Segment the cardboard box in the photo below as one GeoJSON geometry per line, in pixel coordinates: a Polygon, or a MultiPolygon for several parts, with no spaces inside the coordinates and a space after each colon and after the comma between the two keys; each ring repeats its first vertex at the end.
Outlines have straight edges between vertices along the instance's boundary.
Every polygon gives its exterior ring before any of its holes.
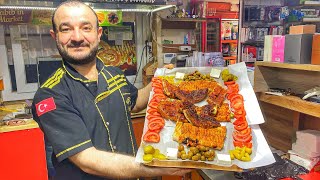
{"type": "Polygon", "coordinates": [[[320,34],[315,34],[313,37],[312,53],[312,57],[311,64],[318,65],[320,65],[320,34]]]}
{"type": "Polygon", "coordinates": [[[314,34],[316,31],[316,25],[301,25],[297,26],[290,26],[289,34],[314,34]]]}
{"type": "Polygon", "coordinates": [[[311,64],[311,60],[312,46],[313,35],[311,34],[310,34],[290,35],[292,34],[285,36],[285,61],[286,63],[297,64],[311,64]]]}
{"type": "Polygon", "coordinates": [[[272,42],[273,40],[272,47],[272,62],[278,62],[283,63],[284,61],[285,42],[285,36],[274,36],[272,42]]]}

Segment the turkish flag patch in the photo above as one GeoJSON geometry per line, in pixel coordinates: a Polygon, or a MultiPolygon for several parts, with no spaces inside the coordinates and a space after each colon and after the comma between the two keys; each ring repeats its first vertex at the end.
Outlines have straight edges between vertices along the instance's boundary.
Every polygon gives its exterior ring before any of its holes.
{"type": "Polygon", "coordinates": [[[56,109],[56,107],[53,97],[49,97],[51,98],[48,98],[36,104],[36,110],[37,114],[39,117],[44,114],[51,111],[56,109]]]}

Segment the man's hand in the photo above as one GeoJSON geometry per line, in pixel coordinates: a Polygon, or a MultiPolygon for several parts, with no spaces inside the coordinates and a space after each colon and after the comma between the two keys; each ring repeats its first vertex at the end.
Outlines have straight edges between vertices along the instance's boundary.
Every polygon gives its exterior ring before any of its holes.
{"type": "Polygon", "coordinates": [[[106,177],[114,179],[137,178],[142,177],[153,177],[167,175],[174,175],[181,176],[192,171],[192,169],[174,168],[167,168],[155,167],[147,166],[143,164],[135,162],[135,157],[114,153],[102,151],[95,148],[91,147],[80,152],[68,158],[72,162],[82,170],[87,173],[99,176],[106,177]]]}
{"type": "Polygon", "coordinates": [[[168,64],[163,66],[165,67],[163,68],[172,69],[174,68],[174,64],[168,64]]]}

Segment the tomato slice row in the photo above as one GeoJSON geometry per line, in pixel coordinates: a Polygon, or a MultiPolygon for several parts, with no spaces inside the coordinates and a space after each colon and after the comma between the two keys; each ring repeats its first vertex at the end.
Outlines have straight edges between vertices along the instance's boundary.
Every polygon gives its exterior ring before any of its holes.
{"type": "Polygon", "coordinates": [[[167,98],[164,94],[163,92],[162,81],[160,78],[156,77],[152,78],[152,85],[154,94],[148,105],[149,106],[147,112],[148,114],[146,118],[148,125],[147,124],[148,129],[146,133],[145,133],[143,137],[143,141],[151,143],[158,143],[160,140],[160,131],[162,130],[165,125],[165,121],[161,116],[157,109],[158,105],[160,101],[167,98]]]}
{"type": "Polygon", "coordinates": [[[227,98],[230,102],[230,107],[231,107],[234,114],[235,121],[233,122],[234,128],[233,135],[232,133],[233,139],[233,143],[235,147],[244,147],[252,148],[252,130],[248,125],[246,118],[246,112],[244,106],[244,100],[243,96],[239,93],[239,86],[236,82],[232,81],[225,83],[228,89],[227,92],[227,98]]]}

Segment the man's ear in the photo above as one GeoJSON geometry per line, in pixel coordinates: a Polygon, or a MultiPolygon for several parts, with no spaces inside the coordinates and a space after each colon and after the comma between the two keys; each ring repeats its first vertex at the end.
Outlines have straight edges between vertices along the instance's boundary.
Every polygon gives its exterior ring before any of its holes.
{"type": "Polygon", "coordinates": [[[102,35],[103,30],[102,27],[99,27],[97,33],[98,31],[98,37],[100,43],[100,39],[102,35]]]}
{"type": "Polygon", "coordinates": [[[54,31],[51,29],[50,32],[51,37],[55,40],[56,39],[56,35],[54,31]]]}

